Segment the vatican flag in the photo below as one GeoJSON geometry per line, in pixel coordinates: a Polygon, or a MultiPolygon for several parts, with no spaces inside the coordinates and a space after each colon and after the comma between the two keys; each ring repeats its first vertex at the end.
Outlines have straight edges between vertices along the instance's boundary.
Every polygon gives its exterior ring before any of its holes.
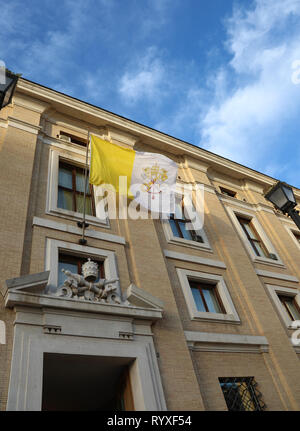
{"type": "Polygon", "coordinates": [[[91,135],[91,154],[90,177],[90,183],[95,186],[99,186],[103,184],[109,184],[114,187],[117,193],[127,194],[129,198],[133,199],[143,207],[154,212],[163,213],[170,213],[174,207],[177,172],[178,168],[176,163],[162,154],[135,151],[130,148],[125,148],[110,142],[104,140],[94,135],[91,135]],[[125,190],[120,186],[120,177],[126,177],[127,181],[127,186],[125,190]]]}

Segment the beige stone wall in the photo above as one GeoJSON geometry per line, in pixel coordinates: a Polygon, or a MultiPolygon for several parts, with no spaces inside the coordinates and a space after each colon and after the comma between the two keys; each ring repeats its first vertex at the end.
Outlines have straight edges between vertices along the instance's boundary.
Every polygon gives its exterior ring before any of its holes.
{"type": "MultiPolygon", "coordinates": [[[[205,231],[212,250],[207,251],[168,243],[161,222],[157,220],[110,220],[110,228],[92,225],[94,231],[118,235],[126,239],[125,245],[88,237],[88,246],[116,252],[122,292],[131,282],[165,302],[164,319],[153,326],[155,347],[159,355],[158,361],[168,410],[227,410],[217,377],[254,376],[269,410],[300,410],[300,371],[298,358],[290,342],[291,331],[285,327],[266,289],[266,283],[299,289],[299,283],[256,275],[257,269],[300,278],[299,260],[300,250],[286,231],[284,218],[274,213],[263,197],[264,186],[248,171],[247,178],[238,172],[239,167],[232,164],[232,175],[203,153],[203,159],[178,147],[174,148],[163,143],[159,144],[160,135],[146,138],[127,121],[119,138],[115,128],[110,129],[103,119],[96,124],[85,122],[82,112],[78,118],[75,109],[59,112],[57,105],[53,107],[49,101],[20,97],[22,102],[1,112],[0,133],[0,172],[1,214],[0,289],[5,296],[5,280],[22,275],[45,271],[45,238],[50,238],[78,244],[79,235],[39,226],[32,226],[33,216],[75,227],[77,222],[71,217],[46,212],[50,148],[70,158],[75,154],[84,164],[85,158],[84,149],[60,144],[56,137],[62,129],[84,139],[87,130],[103,127],[114,141],[126,145],[134,145],[144,151],[162,151],[180,163],[179,175],[182,182],[205,184],[205,231]],[[198,320],[191,320],[176,268],[185,269],[223,276],[241,323],[210,322],[198,320]],[[270,344],[268,353],[244,353],[190,352],[183,331],[259,336],[265,336],[270,344]],[[226,210],[227,206],[247,211],[255,215],[283,262],[283,266],[253,262],[226,210]],[[164,250],[185,254],[195,258],[211,259],[225,263],[226,269],[164,257],[164,250]],[[220,186],[237,191],[237,199],[225,198],[219,192],[220,186]],[[23,122],[8,125],[8,110],[10,116],[23,122]]],[[[0,295],[0,319],[7,323],[7,345],[0,345],[0,409],[5,410],[7,394],[12,346],[14,311],[4,308],[4,298],[0,295]]]]}
{"type": "MultiPolygon", "coordinates": [[[[17,277],[21,274],[22,261],[26,246],[24,241],[26,226],[28,208],[31,192],[32,175],[35,157],[36,141],[36,135],[14,127],[8,127],[4,136],[2,134],[0,165],[0,183],[1,203],[0,207],[1,225],[0,275],[0,289],[2,293],[0,297],[0,319],[5,321],[6,325],[7,336],[6,345],[0,345],[0,359],[1,363],[0,372],[0,408],[5,410],[10,367],[14,313],[10,310],[4,308],[4,301],[2,296],[5,292],[5,280],[10,278],[17,277]]],[[[39,121],[39,114],[35,112],[27,112],[25,116],[27,120],[37,125],[39,121]]],[[[13,111],[14,116],[18,118],[23,118],[24,112],[17,109],[13,111]]]]}
{"type": "Polygon", "coordinates": [[[289,410],[289,406],[286,404],[286,400],[282,397],[276,380],[265,363],[264,358],[267,354],[241,353],[224,353],[202,352],[193,352],[194,359],[198,369],[198,378],[202,393],[206,410],[215,410],[226,411],[227,407],[219,382],[219,377],[254,377],[257,384],[257,388],[262,394],[262,399],[266,404],[266,410],[289,410]]]}

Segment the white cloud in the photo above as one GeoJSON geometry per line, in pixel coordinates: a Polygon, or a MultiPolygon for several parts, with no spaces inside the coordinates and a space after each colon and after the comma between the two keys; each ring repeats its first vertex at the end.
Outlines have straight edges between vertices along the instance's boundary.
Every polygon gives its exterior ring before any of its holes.
{"type": "MultiPolygon", "coordinates": [[[[295,120],[296,114],[300,107],[300,86],[295,86],[292,81],[292,64],[295,60],[300,59],[300,31],[299,27],[300,7],[300,2],[292,0],[256,0],[253,9],[246,11],[236,10],[231,19],[227,21],[228,37],[226,46],[232,54],[232,59],[227,66],[210,77],[210,84],[215,78],[213,100],[205,115],[199,117],[199,129],[202,135],[202,145],[211,151],[241,163],[274,173],[282,171],[280,152],[278,148],[272,160],[274,142],[290,122],[295,120]],[[271,154],[270,169],[266,165],[267,154],[271,154]],[[235,79],[235,84],[232,88],[232,75],[235,79]],[[228,75],[231,79],[228,86],[228,75]]],[[[288,165],[283,168],[288,170],[288,165]]],[[[289,150],[292,152],[291,144],[289,150]]]]}
{"type": "Polygon", "coordinates": [[[165,68],[158,56],[155,48],[151,47],[147,51],[144,57],[140,58],[137,63],[130,67],[122,76],[119,83],[119,91],[124,100],[129,103],[134,103],[143,98],[149,99],[150,100],[157,99],[161,90],[162,85],[165,74],[165,68]]]}

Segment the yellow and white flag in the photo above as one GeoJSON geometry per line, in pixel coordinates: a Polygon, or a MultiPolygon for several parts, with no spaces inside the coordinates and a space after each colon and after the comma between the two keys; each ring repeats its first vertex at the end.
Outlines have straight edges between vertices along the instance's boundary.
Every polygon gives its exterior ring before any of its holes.
{"type": "Polygon", "coordinates": [[[112,185],[117,193],[127,194],[128,197],[133,199],[143,207],[154,212],[169,213],[174,206],[177,172],[178,168],[176,163],[162,154],[143,152],[137,152],[130,148],[125,148],[102,139],[91,134],[91,152],[90,183],[96,186],[107,184],[112,185]],[[124,191],[120,187],[120,177],[127,177],[127,187],[124,191]]]}

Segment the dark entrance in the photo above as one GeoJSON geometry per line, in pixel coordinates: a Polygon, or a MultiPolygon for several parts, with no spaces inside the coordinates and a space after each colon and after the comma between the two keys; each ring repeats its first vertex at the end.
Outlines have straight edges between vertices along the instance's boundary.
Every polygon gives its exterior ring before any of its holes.
{"type": "Polygon", "coordinates": [[[108,410],[112,411],[129,410],[134,410],[132,393],[128,370],[134,359],[126,358],[60,354],[45,353],[43,365],[43,385],[42,410],[55,411],[103,411],[108,410]]]}

